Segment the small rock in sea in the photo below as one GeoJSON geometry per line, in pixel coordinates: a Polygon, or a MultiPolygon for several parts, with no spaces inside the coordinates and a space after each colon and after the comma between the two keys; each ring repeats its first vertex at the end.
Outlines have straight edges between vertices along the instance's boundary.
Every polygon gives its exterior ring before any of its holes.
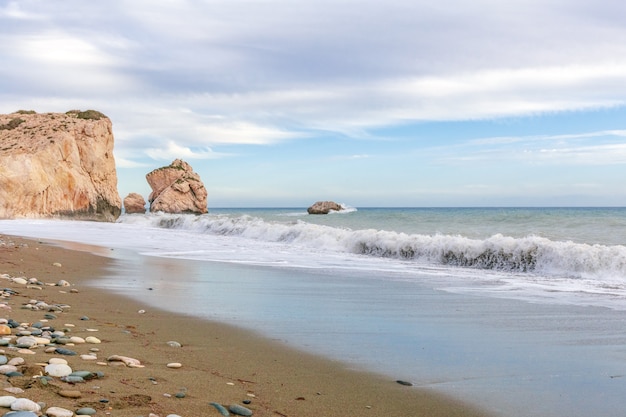
{"type": "Polygon", "coordinates": [[[90,407],[84,407],[75,411],[76,415],[92,415],[96,414],[96,410],[90,407]]]}
{"type": "Polygon", "coordinates": [[[401,385],[408,386],[412,386],[414,385],[410,382],[402,380],[397,380],[396,382],[401,385]]]}
{"type": "Polygon", "coordinates": [[[59,407],[49,407],[46,411],[46,415],[49,417],[71,417],[74,415],[73,411],[69,410],[59,407]]]}
{"type": "Polygon", "coordinates": [[[166,366],[169,368],[175,368],[173,369],[181,368],[182,366],[182,364],[177,362],[172,362],[174,363],[168,363],[166,366]]]}
{"type": "Polygon", "coordinates": [[[33,401],[28,399],[23,398],[19,398],[11,403],[11,410],[16,411],[30,411],[36,413],[38,413],[41,409],[40,405],[33,401]]]}
{"type": "Polygon", "coordinates": [[[251,410],[238,404],[231,404],[229,407],[229,411],[233,413],[234,414],[242,416],[252,416],[253,414],[251,410]]]}
{"type": "Polygon", "coordinates": [[[210,405],[211,405],[223,416],[229,416],[230,414],[227,409],[220,404],[215,402],[211,402],[210,405]]]}

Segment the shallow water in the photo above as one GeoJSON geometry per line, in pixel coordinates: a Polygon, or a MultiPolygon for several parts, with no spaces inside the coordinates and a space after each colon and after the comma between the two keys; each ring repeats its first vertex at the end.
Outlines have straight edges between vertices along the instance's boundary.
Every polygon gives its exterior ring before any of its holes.
{"type": "MultiPolygon", "coordinates": [[[[351,229],[373,223],[378,211],[352,218],[351,214],[316,218],[306,222],[292,218],[305,215],[288,210],[273,210],[268,214],[223,213],[210,216],[137,216],[123,219],[124,223],[110,224],[32,220],[0,221],[2,233],[91,244],[107,248],[103,252],[118,259],[117,271],[97,286],[129,295],[152,305],[237,325],[279,340],[289,345],[340,360],[353,367],[371,370],[460,397],[504,416],[622,416],[626,404],[626,286],[623,244],[591,245],[595,228],[620,230],[624,210],[568,212],[558,215],[559,224],[550,226],[561,238],[570,233],[584,238],[582,243],[547,240],[543,236],[524,239],[525,232],[549,226],[553,211],[534,213],[516,212],[517,219],[506,226],[507,236],[485,237],[498,221],[481,225],[465,211],[449,214],[448,221],[461,215],[465,234],[477,233],[474,241],[463,235],[414,235],[388,230],[351,229]],[[463,267],[420,260],[351,253],[346,244],[357,238],[383,248],[399,242],[432,248],[442,244],[468,252],[495,244],[501,249],[522,247],[528,242],[539,245],[564,267],[529,272],[463,267]],[[558,230],[563,223],[580,225],[558,230]],[[583,258],[582,273],[575,268],[583,258]]],[[[403,217],[408,226],[429,228],[446,223],[441,212],[430,213],[439,220],[420,224],[422,212],[397,211],[391,218],[403,217]]],[[[494,215],[495,211],[480,211],[479,219],[494,215]]],[[[617,241],[619,233],[606,233],[606,239],[617,241]]],[[[498,216],[511,218],[510,210],[498,216]]]]}

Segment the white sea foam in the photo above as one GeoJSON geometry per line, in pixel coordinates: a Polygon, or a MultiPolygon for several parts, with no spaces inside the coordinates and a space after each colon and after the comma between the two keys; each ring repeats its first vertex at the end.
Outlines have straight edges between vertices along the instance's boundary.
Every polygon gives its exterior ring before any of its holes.
{"type": "Polygon", "coordinates": [[[471,239],[463,236],[436,234],[432,235],[410,234],[372,229],[358,230],[309,223],[300,218],[288,221],[275,222],[248,215],[185,215],[149,214],[124,216],[115,224],[42,220],[1,221],[0,225],[5,233],[86,243],[134,250],[147,255],[209,261],[240,263],[277,267],[308,268],[374,274],[383,279],[413,280],[425,276],[442,278],[445,283],[436,285],[454,291],[466,291],[501,297],[530,298],[538,300],[555,299],[554,293],[564,300],[563,294],[585,294],[585,300],[573,301],[570,296],[566,302],[609,304],[614,308],[626,308],[626,246],[592,245],[567,241],[555,241],[539,236],[516,238],[497,234],[485,239],[471,239]]]}

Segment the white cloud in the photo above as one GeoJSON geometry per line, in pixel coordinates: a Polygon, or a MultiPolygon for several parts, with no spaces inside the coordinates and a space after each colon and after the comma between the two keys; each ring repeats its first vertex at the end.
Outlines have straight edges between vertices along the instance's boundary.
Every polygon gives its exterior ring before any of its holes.
{"type": "Polygon", "coordinates": [[[178,145],[172,141],[168,141],[164,147],[147,148],[144,153],[151,158],[157,160],[173,160],[178,158],[189,159],[213,159],[225,156],[214,152],[211,149],[207,148],[197,150],[193,150],[188,147],[178,145]]]}

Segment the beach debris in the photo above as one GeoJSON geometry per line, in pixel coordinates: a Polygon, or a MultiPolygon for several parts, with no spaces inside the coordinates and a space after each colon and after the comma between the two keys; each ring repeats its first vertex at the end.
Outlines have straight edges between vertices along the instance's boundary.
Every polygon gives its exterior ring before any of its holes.
{"type": "Polygon", "coordinates": [[[144,367],[138,359],[131,358],[126,356],[118,355],[113,355],[107,358],[108,363],[109,362],[121,362],[127,366],[130,367],[138,368],[142,368],[144,367]]]}

